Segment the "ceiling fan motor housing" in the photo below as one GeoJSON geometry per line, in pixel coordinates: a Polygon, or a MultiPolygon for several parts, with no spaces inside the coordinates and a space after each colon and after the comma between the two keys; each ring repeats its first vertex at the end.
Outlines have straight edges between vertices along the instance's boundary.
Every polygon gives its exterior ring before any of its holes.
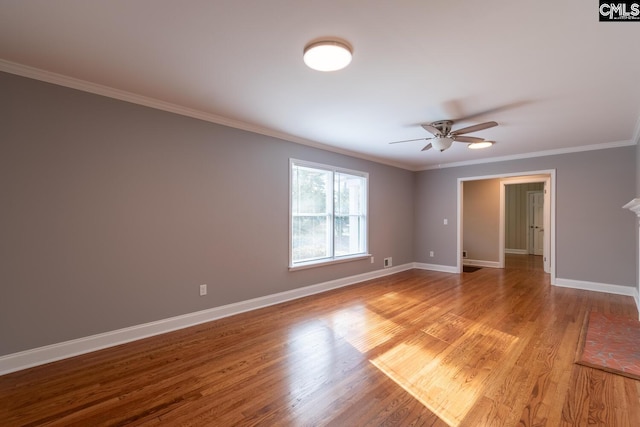
{"type": "Polygon", "coordinates": [[[432,147],[438,151],[443,152],[449,148],[452,144],[454,140],[448,136],[451,130],[452,124],[453,126],[453,121],[447,120],[442,120],[431,123],[431,125],[440,131],[439,133],[431,142],[432,147]]]}
{"type": "Polygon", "coordinates": [[[432,126],[436,128],[440,131],[440,135],[435,135],[445,137],[451,132],[451,128],[453,124],[453,121],[447,120],[442,120],[431,123],[431,127],[432,126]]]}

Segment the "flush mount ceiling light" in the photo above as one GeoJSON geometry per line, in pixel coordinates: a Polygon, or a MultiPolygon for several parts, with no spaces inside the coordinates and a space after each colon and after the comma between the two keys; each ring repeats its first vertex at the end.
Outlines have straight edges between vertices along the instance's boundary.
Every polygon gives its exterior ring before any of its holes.
{"type": "Polygon", "coordinates": [[[352,56],[352,49],[347,43],[333,40],[324,40],[322,41],[312,42],[305,47],[303,57],[305,64],[315,70],[328,72],[343,69],[351,62],[352,56]]]}
{"type": "Polygon", "coordinates": [[[483,142],[478,142],[469,144],[468,147],[468,148],[473,149],[480,149],[487,148],[493,145],[495,143],[492,141],[481,141],[483,142]]]}

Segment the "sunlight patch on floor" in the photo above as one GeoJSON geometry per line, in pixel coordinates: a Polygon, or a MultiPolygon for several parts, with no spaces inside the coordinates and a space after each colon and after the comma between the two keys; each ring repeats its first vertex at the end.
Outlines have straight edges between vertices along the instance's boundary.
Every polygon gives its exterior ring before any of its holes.
{"type": "Polygon", "coordinates": [[[451,426],[458,426],[482,394],[492,371],[498,367],[502,358],[518,338],[484,325],[450,314],[440,320],[401,344],[370,360],[373,365],[413,396],[444,421],[451,426]]]}
{"type": "MultiPolygon", "coordinates": [[[[390,320],[379,312],[374,299],[373,303],[352,305],[337,311],[318,322],[301,325],[290,334],[289,341],[290,350],[288,360],[291,396],[296,396],[296,401],[290,402],[292,409],[300,405],[300,399],[312,394],[317,385],[340,377],[341,362],[345,350],[335,351],[342,343],[353,351],[352,363],[358,363],[358,359],[365,358],[382,373],[401,387],[442,420],[451,426],[458,426],[485,391],[491,374],[498,370],[510,348],[517,342],[518,338],[489,326],[449,312],[444,314],[433,312],[407,313],[402,325],[390,320]]],[[[389,304],[389,300],[397,297],[390,292],[380,297],[380,304],[389,304]]]]}
{"type": "Polygon", "coordinates": [[[366,353],[392,339],[405,328],[383,317],[366,307],[360,305],[341,310],[332,315],[327,321],[329,326],[332,328],[336,335],[342,337],[354,347],[362,353],[366,353]]]}

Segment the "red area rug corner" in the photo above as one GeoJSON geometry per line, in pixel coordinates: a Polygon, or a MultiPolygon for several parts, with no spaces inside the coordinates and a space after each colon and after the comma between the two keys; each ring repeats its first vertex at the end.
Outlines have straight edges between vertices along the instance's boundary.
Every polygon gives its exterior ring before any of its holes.
{"type": "Polygon", "coordinates": [[[640,380],[640,321],[634,318],[626,316],[606,314],[598,312],[590,312],[586,317],[581,336],[575,363],[640,380]]]}

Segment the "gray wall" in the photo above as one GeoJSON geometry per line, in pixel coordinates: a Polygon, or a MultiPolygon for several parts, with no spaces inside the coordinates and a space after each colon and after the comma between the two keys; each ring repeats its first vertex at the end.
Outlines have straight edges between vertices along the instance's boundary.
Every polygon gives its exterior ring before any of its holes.
{"type": "MultiPolygon", "coordinates": [[[[640,197],[640,147],[636,146],[636,166],[635,170],[636,176],[636,189],[635,193],[634,198],[640,197]]],[[[640,234],[638,230],[638,219],[636,215],[636,225],[633,229],[633,232],[636,237],[636,251],[635,255],[636,263],[640,262],[639,260],[640,256],[640,234]]],[[[636,264],[636,282],[638,294],[638,298],[640,298],[640,265],[636,264]]],[[[638,300],[637,303],[640,308],[640,300],[638,300]]],[[[635,141],[638,143],[639,141],[635,141]]]]}
{"type": "Polygon", "coordinates": [[[636,186],[636,146],[415,173],[375,163],[11,75],[0,73],[0,198],[0,356],[11,353],[311,285],[382,268],[382,258],[392,256],[395,266],[414,261],[453,266],[456,262],[457,178],[546,169],[557,169],[557,276],[563,278],[621,285],[636,284],[636,218],[620,207],[638,194],[636,186]],[[370,182],[370,249],[377,264],[365,260],[293,272],[288,272],[288,161],[290,157],[369,172],[370,182]],[[209,296],[198,297],[198,285],[208,283],[209,296]]]}
{"type": "Polygon", "coordinates": [[[383,257],[393,257],[394,266],[412,262],[413,172],[362,160],[8,74],[0,73],[0,116],[2,120],[0,144],[0,228],[0,355],[6,354],[254,298],[382,268],[383,257]],[[370,251],[375,257],[376,265],[364,260],[293,272],[288,272],[288,170],[290,157],[369,172],[370,251]],[[198,286],[206,282],[209,288],[207,297],[199,297],[198,286]]]}
{"type": "MultiPolygon", "coordinates": [[[[640,197],[640,149],[638,149],[638,145],[636,145],[636,158],[635,156],[636,162],[636,184],[635,193],[636,197],[640,197]]],[[[635,141],[639,143],[640,143],[640,141],[635,141]]]]}
{"type": "Polygon", "coordinates": [[[456,218],[457,179],[461,178],[556,169],[556,239],[557,258],[556,273],[558,278],[627,286],[635,284],[635,254],[634,219],[622,206],[634,197],[635,187],[635,146],[617,148],[468,166],[421,171],[416,176],[414,258],[418,262],[456,266],[456,232],[455,221],[450,221],[448,226],[442,225],[442,218],[456,218]],[[430,249],[436,253],[434,258],[428,257],[430,249]]]}
{"type": "Polygon", "coordinates": [[[543,191],[544,187],[544,183],[539,182],[537,183],[513,184],[509,184],[505,186],[505,249],[511,249],[528,250],[527,243],[527,236],[528,232],[527,225],[527,219],[528,191],[543,191]]]}
{"type": "Polygon", "coordinates": [[[467,258],[480,261],[499,262],[500,194],[500,179],[487,179],[485,180],[468,181],[463,183],[463,250],[467,250],[467,258]]]}

